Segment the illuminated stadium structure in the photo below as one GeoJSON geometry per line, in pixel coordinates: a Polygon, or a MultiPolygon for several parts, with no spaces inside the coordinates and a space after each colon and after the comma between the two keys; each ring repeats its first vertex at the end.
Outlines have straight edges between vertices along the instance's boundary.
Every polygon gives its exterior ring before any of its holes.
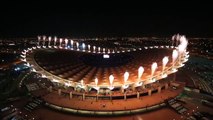
{"type": "MultiPolygon", "coordinates": [[[[178,68],[183,67],[189,56],[187,50],[187,46],[188,42],[185,36],[175,35],[172,39],[172,45],[160,46],[157,45],[153,46],[148,46],[137,48],[133,48],[129,49],[125,48],[121,49],[115,48],[105,48],[98,46],[86,44],[84,42],[75,40],[54,37],[38,36],[38,45],[23,51],[21,56],[23,61],[27,63],[27,65],[32,67],[32,71],[39,73],[43,77],[48,79],[52,82],[54,86],[49,86],[48,90],[51,91],[56,86],[63,86],[72,88],[71,92],[68,92],[71,98],[75,95],[82,94],[83,100],[87,97],[99,97],[99,99],[106,98],[106,96],[110,99],[115,99],[120,98],[117,96],[122,96],[126,99],[127,95],[126,92],[131,91],[131,95],[138,97],[144,93],[143,89],[150,88],[151,85],[155,89],[150,89],[146,91],[147,95],[151,95],[152,91],[158,91],[159,92],[164,89],[168,89],[171,79],[167,79],[168,76],[176,72],[178,68]],[[105,94],[109,92],[109,96],[105,94]]],[[[61,89],[57,89],[59,94],[61,94],[61,89]]]]}

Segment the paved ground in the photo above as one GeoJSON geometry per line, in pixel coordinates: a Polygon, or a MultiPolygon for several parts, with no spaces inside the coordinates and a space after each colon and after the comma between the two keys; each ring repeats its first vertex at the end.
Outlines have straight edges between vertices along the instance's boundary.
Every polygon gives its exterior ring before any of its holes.
{"type": "Polygon", "coordinates": [[[156,111],[149,112],[145,114],[140,114],[128,116],[110,117],[95,117],[79,116],[74,115],[70,114],[66,114],[55,111],[49,110],[45,108],[44,108],[33,111],[35,112],[32,113],[37,116],[41,116],[38,118],[41,120],[69,120],[67,119],[74,120],[171,120],[175,119],[176,120],[180,119],[181,116],[174,111],[170,109],[166,108],[161,109],[156,111]]]}
{"type": "Polygon", "coordinates": [[[82,98],[77,98],[69,99],[69,96],[60,96],[56,93],[58,92],[53,92],[43,97],[45,101],[60,106],[77,109],[94,110],[100,111],[113,110],[123,110],[132,109],[143,108],[149,106],[150,106],[164,102],[165,99],[171,98],[175,97],[181,93],[183,89],[182,87],[181,87],[176,90],[174,90],[171,88],[170,88],[166,90],[162,90],[161,93],[155,93],[151,95],[153,96],[144,96],[139,99],[135,98],[133,98],[125,100],[121,99],[122,100],[113,100],[112,102],[109,100],[99,100],[97,101],[93,99],[87,99],[83,101],[82,102],[82,98]],[[105,104],[105,107],[102,106],[105,104]]]}

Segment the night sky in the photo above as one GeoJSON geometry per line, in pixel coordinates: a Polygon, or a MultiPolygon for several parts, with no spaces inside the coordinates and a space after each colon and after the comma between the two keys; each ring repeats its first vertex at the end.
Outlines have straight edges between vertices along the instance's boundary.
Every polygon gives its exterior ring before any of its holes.
{"type": "Polygon", "coordinates": [[[65,37],[67,36],[72,37],[107,37],[118,36],[120,37],[131,36],[135,37],[140,36],[170,36],[176,33],[180,33],[192,37],[213,37],[213,14],[211,8],[212,7],[210,3],[192,1],[188,2],[182,1],[177,1],[158,3],[152,1],[148,3],[115,3],[111,2],[93,3],[65,3],[61,4],[57,3],[52,4],[36,3],[13,3],[3,4],[1,8],[0,27],[0,37],[34,37],[38,35],[55,35],[65,37]]]}

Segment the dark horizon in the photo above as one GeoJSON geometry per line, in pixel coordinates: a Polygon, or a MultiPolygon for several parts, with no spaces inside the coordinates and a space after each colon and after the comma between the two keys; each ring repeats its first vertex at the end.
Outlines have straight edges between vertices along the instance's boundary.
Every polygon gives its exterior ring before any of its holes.
{"type": "Polygon", "coordinates": [[[186,3],[179,2],[181,3],[176,5],[176,3],[162,5],[142,4],[139,6],[108,6],[108,3],[104,6],[91,6],[81,7],[77,6],[63,7],[43,5],[19,5],[11,6],[6,9],[3,8],[1,15],[0,27],[0,38],[23,37],[35,37],[38,35],[46,35],[66,37],[66,36],[73,37],[133,37],[152,36],[167,37],[177,33],[183,34],[189,37],[213,37],[213,15],[208,4],[204,3],[197,2],[196,4],[186,3]]]}

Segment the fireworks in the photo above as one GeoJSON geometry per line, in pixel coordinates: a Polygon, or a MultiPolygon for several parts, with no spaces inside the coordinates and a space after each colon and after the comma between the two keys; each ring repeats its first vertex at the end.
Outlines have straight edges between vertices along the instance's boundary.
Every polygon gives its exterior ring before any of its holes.
{"type": "Polygon", "coordinates": [[[125,72],[124,75],[124,83],[126,83],[129,77],[129,73],[127,72],[125,72]]]}
{"type": "Polygon", "coordinates": [[[109,77],[110,86],[113,86],[114,77],[115,76],[111,75],[109,77]]]}
{"type": "Polygon", "coordinates": [[[140,80],[143,74],[144,70],[144,69],[141,65],[138,70],[138,80],[140,80]]]}
{"type": "Polygon", "coordinates": [[[154,62],[151,67],[151,71],[152,69],[151,74],[151,76],[152,78],[157,67],[157,64],[158,63],[154,62]]]}
{"type": "Polygon", "coordinates": [[[168,57],[164,57],[162,61],[163,63],[162,71],[164,71],[165,67],[169,60],[168,57]]]}

